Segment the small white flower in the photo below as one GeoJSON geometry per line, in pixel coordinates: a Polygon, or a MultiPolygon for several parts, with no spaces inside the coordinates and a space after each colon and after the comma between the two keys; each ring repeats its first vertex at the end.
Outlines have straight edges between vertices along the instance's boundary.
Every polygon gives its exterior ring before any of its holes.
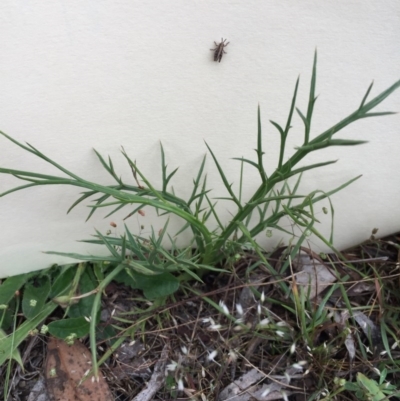
{"type": "Polygon", "coordinates": [[[398,347],[398,342],[394,342],[392,346],[391,347],[392,350],[398,347]]]}
{"type": "Polygon", "coordinates": [[[292,367],[296,369],[301,371],[303,370],[303,366],[302,365],[298,363],[294,363],[293,365],[292,363],[292,367]]]}
{"type": "Polygon", "coordinates": [[[268,387],[261,395],[261,397],[265,397],[268,396],[269,392],[270,394],[271,389],[268,387]]]}
{"type": "Polygon", "coordinates": [[[285,377],[287,381],[287,384],[289,384],[291,380],[291,376],[286,372],[284,372],[285,377]]]}
{"type": "Polygon", "coordinates": [[[264,291],[262,291],[260,301],[261,299],[261,303],[264,303],[265,299],[265,296],[264,291]]]}
{"type": "Polygon", "coordinates": [[[178,363],[174,361],[173,361],[169,364],[167,364],[166,368],[166,372],[171,371],[171,372],[175,371],[178,365],[178,363]]]}
{"type": "Polygon", "coordinates": [[[275,332],[277,333],[276,334],[280,337],[284,337],[285,333],[279,330],[275,332]]]}
{"type": "Polygon", "coordinates": [[[215,357],[217,356],[218,352],[219,351],[215,350],[213,351],[209,354],[207,358],[210,361],[214,361],[215,363],[215,357]]]}
{"type": "Polygon", "coordinates": [[[207,377],[206,376],[206,373],[204,367],[202,367],[202,369],[201,373],[203,378],[207,377]]]}
{"type": "Polygon", "coordinates": [[[182,379],[181,377],[178,381],[178,389],[179,391],[183,391],[184,389],[184,384],[182,379]]]}
{"type": "Polygon", "coordinates": [[[211,331],[219,331],[222,327],[222,325],[218,324],[213,324],[207,328],[211,331]]]}
{"type": "Polygon", "coordinates": [[[380,377],[381,373],[380,370],[374,367],[372,368],[380,377]]]}
{"type": "Polygon", "coordinates": [[[89,316],[90,317],[84,316],[84,319],[88,322],[90,323],[91,321],[91,317],[89,316]]]}
{"type": "Polygon", "coordinates": [[[295,342],[291,345],[290,350],[290,354],[293,354],[295,352],[296,348],[296,344],[295,342]]]}
{"type": "Polygon", "coordinates": [[[381,354],[379,355],[383,356],[387,354],[387,351],[385,350],[379,353],[381,354]]]}
{"type": "Polygon", "coordinates": [[[187,347],[185,346],[181,346],[181,350],[183,354],[187,355],[188,351],[187,347]]]}
{"type": "Polygon", "coordinates": [[[259,302],[257,305],[257,314],[260,315],[261,315],[261,305],[259,302]]]}
{"type": "Polygon", "coordinates": [[[29,303],[31,307],[35,307],[37,304],[37,300],[35,299],[31,299],[29,303]]]}
{"type": "Polygon", "coordinates": [[[303,361],[299,361],[298,364],[301,364],[299,365],[303,366],[307,365],[307,361],[305,360],[301,360],[303,361]]]}
{"type": "Polygon", "coordinates": [[[243,316],[244,313],[242,305],[239,303],[236,304],[236,309],[239,315],[242,316],[243,316]]]}
{"type": "Polygon", "coordinates": [[[283,321],[282,321],[279,322],[275,325],[279,327],[285,327],[289,325],[285,322],[283,321]]]}
{"type": "Polygon", "coordinates": [[[264,319],[259,322],[259,326],[267,326],[270,322],[271,321],[267,318],[264,319]]]}
{"type": "Polygon", "coordinates": [[[286,392],[282,390],[281,389],[281,394],[284,400],[284,401],[288,401],[288,397],[286,392]]]}
{"type": "Polygon", "coordinates": [[[212,325],[216,324],[215,323],[215,321],[210,317],[208,318],[203,318],[202,321],[204,323],[210,323],[212,325]]]}
{"type": "Polygon", "coordinates": [[[241,317],[235,320],[235,324],[240,324],[244,323],[244,321],[243,317],[241,317]]]}
{"type": "Polygon", "coordinates": [[[226,315],[229,315],[230,313],[228,308],[225,303],[221,300],[219,302],[219,306],[223,309],[223,313],[226,315]]]}

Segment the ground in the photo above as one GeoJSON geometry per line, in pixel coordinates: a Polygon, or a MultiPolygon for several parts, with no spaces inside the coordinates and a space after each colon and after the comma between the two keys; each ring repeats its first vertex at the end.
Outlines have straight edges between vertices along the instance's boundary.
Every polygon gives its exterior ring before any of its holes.
{"type": "MultiPolygon", "coordinates": [[[[101,366],[99,383],[94,377],[85,381],[94,388],[76,393],[76,380],[71,372],[77,371],[81,378],[91,365],[90,341],[87,335],[69,346],[52,336],[33,332],[22,341],[19,349],[24,369],[13,359],[0,366],[0,390],[6,400],[24,401],[65,400],[175,400],[180,399],[232,401],[285,399],[293,401],[320,400],[380,400],[390,395],[395,401],[400,384],[398,340],[399,334],[399,292],[400,233],[378,240],[372,238],[359,246],[338,254],[317,255],[302,247],[295,258],[288,261],[288,247],[280,247],[270,254],[260,255],[247,251],[221,265],[226,272],[209,272],[202,277],[202,282],[190,281],[183,284],[177,292],[163,300],[149,301],[142,293],[121,282],[113,281],[106,287],[101,299],[100,317],[97,327],[97,352],[101,366]],[[285,275],[280,273],[285,263],[290,266],[285,275]]],[[[64,317],[65,308],[59,307],[42,323],[48,324],[64,317]]],[[[23,314],[18,313],[16,328],[24,322],[23,314]]]]}

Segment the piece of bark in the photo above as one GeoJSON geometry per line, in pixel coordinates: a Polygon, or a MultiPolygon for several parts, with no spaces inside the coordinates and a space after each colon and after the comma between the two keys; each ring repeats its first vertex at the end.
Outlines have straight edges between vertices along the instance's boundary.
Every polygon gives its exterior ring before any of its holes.
{"type": "Polygon", "coordinates": [[[164,385],[165,381],[165,371],[167,359],[168,358],[169,348],[167,343],[162,350],[160,358],[156,364],[151,378],[147,384],[146,388],[139,393],[132,401],[148,401],[152,400],[157,391],[164,385]]]}
{"type": "Polygon", "coordinates": [[[48,350],[45,369],[46,384],[50,400],[53,401],[64,401],[68,400],[81,401],[114,401],[113,397],[107,383],[101,373],[96,382],[93,375],[85,376],[88,370],[92,368],[90,351],[81,343],[77,341],[71,346],[67,345],[64,341],[54,338],[50,338],[48,344],[48,350]]]}

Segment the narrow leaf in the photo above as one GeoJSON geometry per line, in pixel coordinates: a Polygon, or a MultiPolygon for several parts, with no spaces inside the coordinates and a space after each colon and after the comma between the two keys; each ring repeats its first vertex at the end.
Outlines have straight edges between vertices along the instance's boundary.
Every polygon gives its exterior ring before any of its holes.
{"type": "Polygon", "coordinates": [[[373,80],[368,88],[366,93],[363,98],[359,107],[359,109],[363,109],[362,108],[364,105],[366,101],[373,86],[374,82],[373,80]]]}
{"type": "Polygon", "coordinates": [[[313,151],[325,148],[332,146],[354,146],[362,144],[368,143],[368,141],[358,140],[333,139],[332,139],[328,140],[317,143],[306,145],[296,148],[297,150],[311,152],[309,151],[313,151]]]}
{"type": "Polygon", "coordinates": [[[225,187],[230,195],[231,195],[232,199],[237,205],[241,210],[242,207],[239,201],[234,194],[231,188],[231,184],[229,184],[223,171],[219,163],[211,149],[207,143],[205,143],[215,163],[223,182],[225,187]]]}
{"type": "Polygon", "coordinates": [[[254,167],[258,170],[259,168],[258,164],[248,159],[244,159],[243,157],[239,158],[232,158],[232,160],[237,160],[242,162],[247,163],[254,167]]]}
{"type": "Polygon", "coordinates": [[[308,107],[306,120],[307,120],[305,136],[305,140],[304,142],[306,145],[309,141],[310,132],[311,128],[311,123],[314,106],[316,99],[315,95],[316,79],[317,54],[317,51],[315,51],[314,58],[310,88],[308,107]]]}
{"type": "Polygon", "coordinates": [[[265,183],[267,182],[267,178],[263,165],[263,160],[262,158],[264,153],[262,147],[262,133],[261,116],[260,107],[258,104],[258,124],[257,143],[257,147],[256,151],[258,158],[258,169],[262,182],[265,183]]]}

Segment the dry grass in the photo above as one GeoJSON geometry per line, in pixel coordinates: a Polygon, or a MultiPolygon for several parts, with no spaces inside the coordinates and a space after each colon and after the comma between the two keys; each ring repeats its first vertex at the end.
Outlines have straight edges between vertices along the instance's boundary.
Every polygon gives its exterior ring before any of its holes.
{"type": "MultiPolygon", "coordinates": [[[[273,277],[255,254],[247,252],[231,266],[229,274],[208,273],[204,278],[204,283],[186,284],[163,305],[150,304],[140,293],[123,284],[111,283],[106,289],[101,308],[102,313],[101,326],[104,330],[105,339],[98,339],[98,354],[103,355],[116,339],[126,335],[125,341],[101,366],[116,400],[130,400],[146,386],[164,347],[169,347],[165,383],[154,399],[159,400],[193,399],[200,400],[223,400],[225,388],[248,372],[257,372],[255,385],[257,390],[278,387],[280,397],[295,401],[316,399],[357,400],[356,394],[341,387],[336,378],[355,383],[356,373],[361,371],[369,378],[379,380],[378,371],[389,370],[387,379],[398,388],[400,383],[399,352],[396,346],[399,333],[399,260],[400,236],[395,235],[381,240],[371,240],[343,254],[358,270],[349,269],[350,263],[343,263],[334,255],[327,255],[341,277],[342,284],[325,300],[323,294],[313,300],[306,299],[300,312],[296,301],[302,298],[289,297],[282,293],[278,284],[285,281],[293,290],[293,272],[285,277],[273,277]],[[373,324],[368,332],[362,329],[359,319],[349,317],[361,311],[373,324]],[[316,313],[322,302],[326,313],[316,320],[316,313]]],[[[10,400],[26,400],[32,386],[43,373],[43,366],[46,353],[46,336],[36,335],[26,339],[21,348],[25,369],[23,373],[17,363],[13,363],[10,375],[10,400]]],[[[269,261],[279,272],[279,265],[285,257],[285,249],[280,249],[269,256],[269,261]]],[[[1,367],[2,387],[7,373],[7,363],[1,367]]],[[[62,317],[60,308],[49,320],[62,317]]],[[[270,399],[264,396],[259,401],[270,399]]]]}

